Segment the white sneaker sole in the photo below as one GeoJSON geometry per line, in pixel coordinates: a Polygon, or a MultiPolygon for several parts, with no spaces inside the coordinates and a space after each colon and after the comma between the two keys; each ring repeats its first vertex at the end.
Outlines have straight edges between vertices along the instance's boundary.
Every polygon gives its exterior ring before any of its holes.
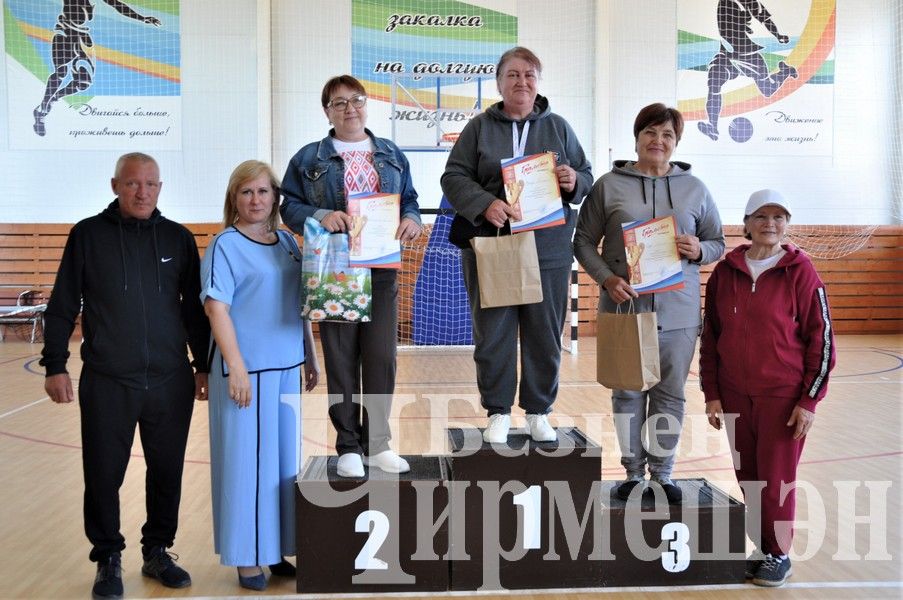
{"type": "Polygon", "coordinates": [[[754,578],[750,581],[755,585],[763,587],[778,587],[783,586],[793,573],[792,566],[783,579],[779,581],[772,581],[754,578]]]}
{"type": "Polygon", "coordinates": [[[337,475],[344,478],[360,478],[364,477],[364,472],[362,471],[358,473],[352,473],[341,469],[337,469],[337,475]]]}
{"type": "Polygon", "coordinates": [[[406,468],[394,467],[389,467],[389,468],[382,466],[375,461],[373,461],[366,457],[363,457],[363,463],[364,465],[371,468],[375,468],[387,473],[391,473],[396,474],[405,473],[410,471],[410,467],[408,464],[406,468]]]}

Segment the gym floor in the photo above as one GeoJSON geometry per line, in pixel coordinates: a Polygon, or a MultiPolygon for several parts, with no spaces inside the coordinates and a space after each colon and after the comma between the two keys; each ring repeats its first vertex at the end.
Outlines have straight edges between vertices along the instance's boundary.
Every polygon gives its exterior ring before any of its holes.
{"type": "MultiPolygon", "coordinates": [[[[485,598],[611,598],[662,598],[679,591],[682,598],[899,598],[903,592],[903,532],[900,524],[903,469],[903,420],[901,414],[902,335],[838,336],[838,365],[831,377],[828,397],[820,406],[800,464],[793,576],[783,588],[767,590],[750,585],[577,589],[544,590],[478,594],[485,598]]],[[[43,392],[43,370],[37,365],[41,344],[29,344],[10,334],[0,346],[0,506],[4,507],[0,528],[5,553],[0,565],[1,596],[7,598],[88,598],[96,568],[87,559],[89,546],[83,532],[82,495],[83,490],[78,405],[55,406],[43,392]]],[[[173,550],[193,577],[192,587],[173,591],[141,576],[139,538],[144,516],[144,469],[140,442],[136,439],[131,462],[121,491],[122,527],[128,546],[123,555],[123,575],[127,598],[248,598],[238,586],[234,569],[219,565],[212,544],[207,406],[196,405],[186,456],[179,532],[173,550]]],[[[470,350],[404,350],[399,351],[397,392],[393,409],[394,447],[403,454],[445,454],[445,427],[485,426],[485,414],[479,405],[470,350]]],[[[613,432],[609,392],[595,382],[595,339],[583,338],[577,355],[563,353],[560,392],[551,421],[554,426],[576,425],[603,447],[601,479],[620,479],[623,474],[613,432]]],[[[675,478],[705,478],[737,498],[742,497],[733,476],[727,439],[707,426],[694,365],[687,387],[687,413],[675,478]]],[[[333,434],[326,415],[325,378],[318,390],[303,397],[303,449],[305,456],[333,453],[333,434]]],[[[274,597],[294,595],[295,581],[274,578],[264,595],[274,597]]],[[[429,594],[403,593],[405,599],[477,595],[474,591],[429,594]]],[[[76,382],[79,365],[77,345],[73,343],[70,369],[76,382]]],[[[522,412],[514,408],[513,425],[522,426],[522,412]]]]}

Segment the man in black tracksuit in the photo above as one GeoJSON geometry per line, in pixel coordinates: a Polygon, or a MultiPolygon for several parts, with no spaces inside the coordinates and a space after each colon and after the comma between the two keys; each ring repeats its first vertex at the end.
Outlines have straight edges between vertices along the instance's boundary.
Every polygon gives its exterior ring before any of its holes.
{"type": "Polygon", "coordinates": [[[206,368],[204,359],[209,340],[209,326],[199,299],[199,257],[194,238],[185,227],[162,217],[156,206],[161,185],[158,166],[152,157],[134,152],[120,158],[111,185],[117,197],[102,213],[77,223],[70,233],[45,317],[45,342],[41,364],[46,368],[45,388],[52,401],[65,404],[74,400],[72,384],[66,368],[69,342],[78,313],[82,312],[82,367],[78,391],[80,410],[85,485],[84,512],[86,534],[93,546],[89,559],[98,563],[93,597],[120,597],[123,593],[120,552],[126,547],[120,531],[119,489],[124,479],[137,424],[140,430],[146,465],[147,520],[142,529],[143,573],[170,587],[190,586],[190,577],[165,550],[173,544],[177,526],[183,463],[194,398],[206,397],[206,368]],[[195,375],[189,364],[186,341],[194,357],[195,375]]]}

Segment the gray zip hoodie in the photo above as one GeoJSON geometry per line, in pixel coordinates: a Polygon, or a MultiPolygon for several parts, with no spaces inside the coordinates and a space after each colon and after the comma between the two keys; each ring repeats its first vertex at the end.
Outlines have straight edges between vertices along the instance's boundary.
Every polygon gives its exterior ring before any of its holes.
{"type": "MultiPolygon", "coordinates": [[[[724,251],[725,244],[720,216],[710,193],[703,183],[690,173],[691,167],[688,163],[674,162],[667,176],[651,177],[637,170],[633,161],[618,160],[611,171],[596,181],[580,211],[574,237],[575,256],[589,275],[601,285],[613,274],[627,279],[627,265],[621,225],[627,222],[674,215],[679,234],[690,234],[699,237],[702,255],[699,261],[682,260],[685,288],[662,293],[642,295],[635,303],[636,312],[656,311],[660,331],[697,327],[701,324],[699,265],[717,261],[724,251]],[[597,249],[601,240],[602,244],[601,256],[597,249]]],[[[600,294],[599,311],[614,312],[617,306],[603,289],[600,294]]]]}
{"type": "MultiPolygon", "coordinates": [[[[505,199],[500,160],[513,157],[512,134],[512,122],[518,127],[518,135],[522,135],[524,122],[530,121],[524,155],[551,152],[555,153],[557,164],[571,166],[577,174],[577,182],[572,193],[562,192],[562,201],[565,208],[566,224],[535,231],[540,268],[568,266],[574,261],[571,240],[576,219],[569,205],[580,203],[592,185],[591,166],[572,128],[561,116],[552,113],[547,99],[537,94],[532,113],[523,120],[514,120],[502,111],[503,103],[494,104],[467,124],[451,151],[441,181],[442,190],[457,213],[452,225],[449,240],[460,248],[470,248],[471,237],[497,235],[498,230],[481,215],[495,199],[505,199]]],[[[502,236],[510,233],[510,227],[507,223],[501,231],[502,236]]]]}

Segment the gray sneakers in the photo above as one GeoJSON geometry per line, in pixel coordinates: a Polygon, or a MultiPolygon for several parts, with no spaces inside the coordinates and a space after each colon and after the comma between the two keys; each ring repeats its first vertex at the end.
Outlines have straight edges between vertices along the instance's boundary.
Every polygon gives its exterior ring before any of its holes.
{"type": "Polygon", "coordinates": [[[767,554],[755,573],[751,583],[759,586],[772,587],[782,586],[792,574],[791,563],[789,557],[785,556],[781,557],[770,554],[767,554]]]}

